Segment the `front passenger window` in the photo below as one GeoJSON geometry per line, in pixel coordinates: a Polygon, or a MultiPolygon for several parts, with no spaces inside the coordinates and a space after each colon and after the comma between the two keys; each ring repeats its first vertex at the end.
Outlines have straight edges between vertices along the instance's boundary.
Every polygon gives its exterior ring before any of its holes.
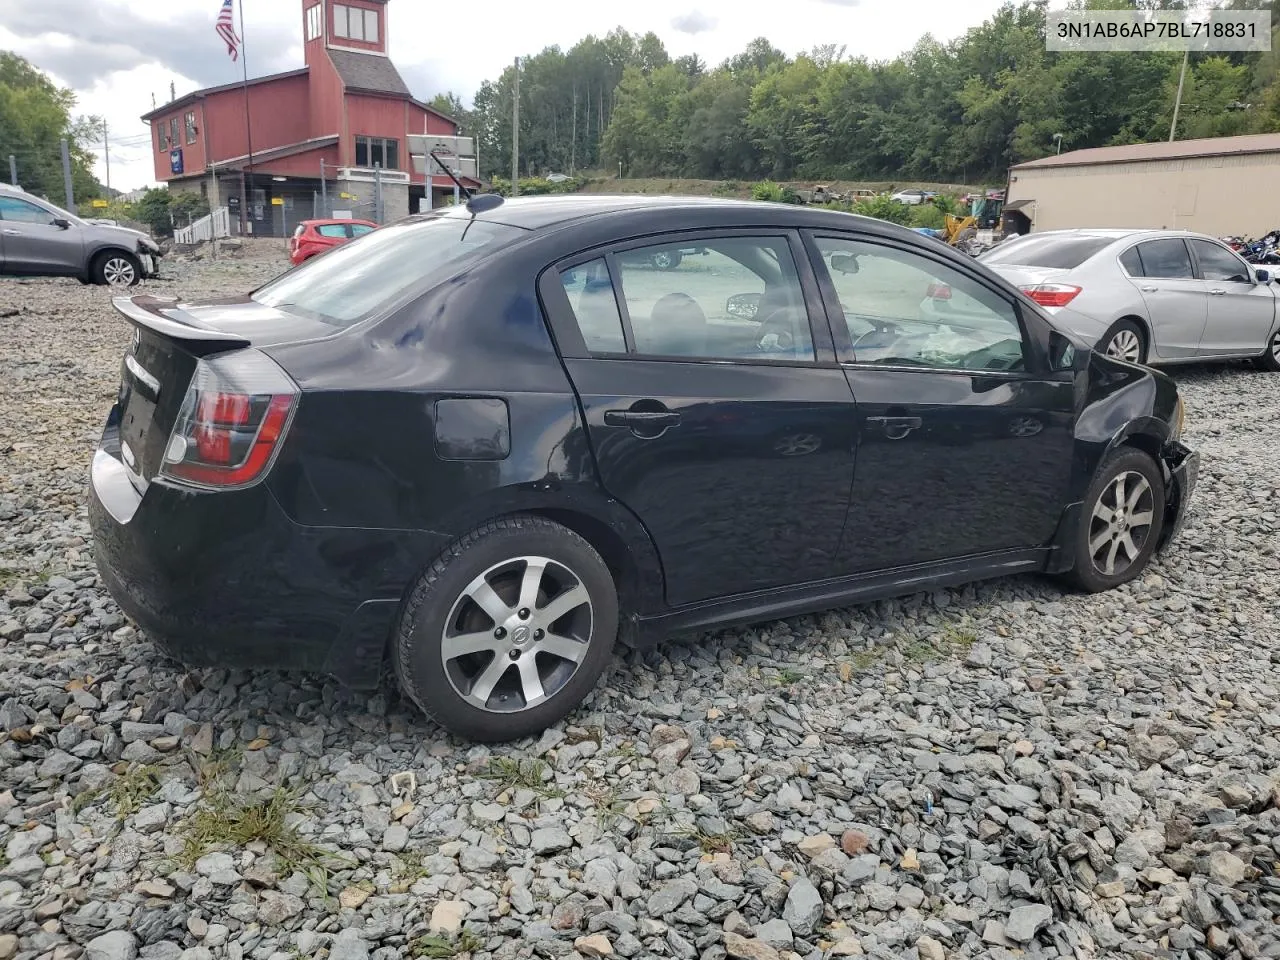
{"type": "Polygon", "coordinates": [[[1243,262],[1223,248],[1208,241],[1191,239],[1191,241],[1200,264],[1203,278],[1207,281],[1252,283],[1252,278],[1246,271],[1243,262]]]}
{"type": "Polygon", "coordinates": [[[1021,329],[1014,305],[974,279],[941,262],[901,248],[844,238],[815,237],[847,321],[855,363],[952,369],[1019,371],[1025,369],[1021,329]]]}
{"type": "Polygon", "coordinates": [[[55,218],[53,214],[44,209],[26,201],[15,197],[0,197],[0,219],[10,221],[33,223],[38,224],[51,225],[55,218]]]}

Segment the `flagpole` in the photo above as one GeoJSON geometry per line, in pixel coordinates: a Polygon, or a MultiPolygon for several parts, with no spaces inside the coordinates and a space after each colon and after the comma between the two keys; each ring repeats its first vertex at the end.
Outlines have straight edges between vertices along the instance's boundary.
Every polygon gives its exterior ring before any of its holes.
{"type": "MultiPolygon", "coordinates": [[[[245,40],[245,23],[243,11],[243,0],[238,0],[240,19],[240,51],[242,66],[243,88],[245,105],[248,181],[252,184],[253,168],[253,150],[251,134],[250,101],[247,72],[247,54],[245,40]]],[[[242,163],[240,174],[241,186],[241,234],[244,236],[249,199],[246,187],[245,167],[242,163]]]]}

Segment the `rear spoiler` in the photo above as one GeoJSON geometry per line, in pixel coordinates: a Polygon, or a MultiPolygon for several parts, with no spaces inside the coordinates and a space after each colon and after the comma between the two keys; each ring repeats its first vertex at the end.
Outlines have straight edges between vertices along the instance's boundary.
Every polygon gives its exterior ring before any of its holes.
{"type": "Polygon", "coordinates": [[[178,342],[182,348],[197,357],[251,346],[251,341],[241,336],[200,325],[175,307],[178,301],[174,298],[158,298],[150,296],[114,298],[112,302],[115,309],[126,319],[136,326],[178,342]]]}

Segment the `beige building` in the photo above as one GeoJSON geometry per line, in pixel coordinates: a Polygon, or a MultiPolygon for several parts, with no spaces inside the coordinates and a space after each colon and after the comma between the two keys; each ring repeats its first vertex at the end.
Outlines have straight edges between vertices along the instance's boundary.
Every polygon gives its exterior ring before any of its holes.
{"type": "Polygon", "coordinates": [[[1215,236],[1239,235],[1256,237],[1280,226],[1280,137],[1280,133],[1129,145],[1078,150],[1019,164],[1010,169],[1006,218],[1027,217],[1032,231],[1090,227],[1187,229],[1215,236]]]}

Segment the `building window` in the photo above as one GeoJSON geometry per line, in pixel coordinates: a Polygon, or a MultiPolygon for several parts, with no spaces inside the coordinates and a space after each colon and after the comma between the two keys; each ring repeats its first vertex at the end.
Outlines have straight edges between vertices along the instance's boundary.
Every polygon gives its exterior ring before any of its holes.
{"type": "Polygon", "coordinates": [[[179,145],[180,141],[179,136],[179,119],[175,116],[169,120],[169,143],[171,147],[175,147],[179,145]]]}
{"type": "Polygon", "coordinates": [[[185,114],[185,123],[186,143],[191,144],[196,143],[197,135],[196,116],[194,111],[190,111],[185,114]]]}
{"type": "Polygon", "coordinates": [[[398,140],[360,136],[356,136],[356,166],[368,168],[380,165],[383,169],[398,169],[398,140]]]}
{"type": "Polygon", "coordinates": [[[166,153],[169,147],[168,138],[168,126],[164,122],[160,122],[157,127],[158,152],[166,153]]]}
{"type": "Polygon", "coordinates": [[[378,12],[340,4],[334,4],[334,34],[338,37],[371,43],[379,43],[379,33],[378,12]]]}
{"type": "Polygon", "coordinates": [[[307,9],[306,16],[306,38],[308,42],[321,36],[323,23],[323,9],[321,3],[316,3],[307,9]]]}

